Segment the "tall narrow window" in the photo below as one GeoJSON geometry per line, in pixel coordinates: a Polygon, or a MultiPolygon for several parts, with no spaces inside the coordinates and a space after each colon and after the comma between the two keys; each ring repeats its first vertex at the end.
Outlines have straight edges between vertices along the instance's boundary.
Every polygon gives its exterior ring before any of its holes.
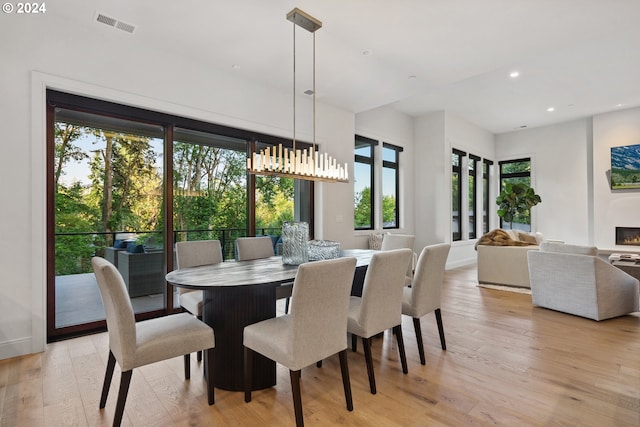
{"type": "Polygon", "coordinates": [[[468,236],[469,239],[475,239],[477,236],[477,178],[478,168],[480,157],[470,154],[468,161],[468,225],[469,223],[468,236]]]}
{"type": "Polygon", "coordinates": [[[483,159],[482,168],[482,177],[483,195],[482,204],[483,208],[482,215],[482,233],[486,233],[489,231],[490,223],[489,225],[490,199],[490,168],[493,163],[491,160],[483,159]]]}
{"type": "Polygon", "coordinates": [[[402,147],[395,146],[387,143],[383,143],[382,156],[383,161],[382,178],[382,206],[383,228],[399,228],[399,153],[403,151],[402,147]]]}
{"type": "MultiPolygon", "coordinates": [[[[514,160],[502,161],[499,162],[500,172],[500,188],[503,189],[507,183],[520,183],[529,186],[531,185],[531,158],[523,158],[514,160]]],[[[531,231],[531,221],[530,212],[528,211],[523,214],[519,214],[514,217],[513,223],[510,224],[501,220],[501,228],[509,227],[525,231],[531,231]]]]}
{"type": "Polygon", "coordinates": [[[453,148],[451,157],[452,171],[452,180],[451,184],[452,198],[452,241],[458,241],[462,239],[462,226],[461,219],[462,197],[461,185],[462,175],[462,157],[466,156],[465,152],[453,148]]]}
{"type": "Polygon", "coordinates": [[[374,212],[373,208],[374,198],[374,148],[378,143],[376,140],[356,135],[355,140],[354,179],[354,228],[362,230],[374,229],[374,212]]]}

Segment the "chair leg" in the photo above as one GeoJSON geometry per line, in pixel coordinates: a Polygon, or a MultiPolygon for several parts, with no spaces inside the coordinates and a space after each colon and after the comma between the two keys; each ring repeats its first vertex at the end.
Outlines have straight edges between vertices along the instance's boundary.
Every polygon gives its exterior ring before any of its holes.
{"type": "Polygon", "coordinates": [[[253,350],[245,346],[244,349],[244,375],[245,397],[245,402],[251,402],[252,378],[252,364],[253,350]]]}
{"type": "Polygon", "coordinates": [[[373,362],[371,348],[371,338],[362,338],[363,345],[363,349],[367,368],[367,372],[369,380],[370,386],[370,390],[373,395],[377,393],[374,374],[373,366],[373,362]]]}
{"type": "MultiPolygon", "coordinates": [[[[198,351],[197,354],[197,362],[200,363],[202,361],[203,353],[202,351],[198,351]]],[[[197,319],[201,321],[202,321],[202,316],[196,316],[197,319]]]]}
{"type": "Polygon", "coordinates": [[[128,370],[130,371],[122,372],[120,385],[119,392],[115,411],[113,427],[120,426],[123,417],[124,409],[129,387],[132,376],[132,370],[128,370]]]}
{"type": "Polygon", "coordinates": [[[205,362],[204,360],[206,376],[206,381],[208,393],[208,401],[209,405],[213,405],[215,403],[214,384],[214,367],[213,369],[214,361],[214,355],[215,349],[211,348],[204,351],[205,362]]]}
{"type": "Polygon", "coordinates": [[[323,361],[321,360],[317,361],[316,364],[317,368],[321,368],[322,366],[323,361]]]}
{"type": "Polygon", "coordinates": [[[287,297],[285,303],[285,314],[288,314],[289,309],[290,297],[287,297]]]}
{"type": "Polygon", "coordinates": [[[408,370],[405,350],[402,331],[401,324],[393,328],[396,337],[402,368],[403,373],[406,374],[408,373],[408,370]]]}
{"type": "Polygon", "coordinates": [[[352,343],[351,344],[351,348],[353,352],[357,352],[357,338],[358,338],[355,334],[351,334],[351,339],[352,343]]]}
{"type": "Polygon", "coordinates": [[[109,351],[107,366],[103,386],[99,407],[101,409],[105,407],[112,378],[116,362],[115,357],[111,351],[109,351]]]}
{"type": "Polygon", "coordinates": [[[353,411],[352,393],[351,390],[349,373],[348,366],[348,362],[347,353],[346,349],[338,353],[339,357],[345,397],[347,408],[349,411],[353,411]]]}
{"type": "Polygon", "coordinates": [[[419,353],[420,361],[422,365],[425,365],[426,363],[422,336],[420,320],[419,318],[413,318],[413,321],[416,338],[417,345],[419,353]]]}
{"type": "Polygon", "coordinates": [[[190,354],[186,354],[183,356],[184,360],[184,373],[185,379],[190,379],[190,354]]]}
{"type": "Polygon", "coordinates": [[[444,332],[441,313],[441,309],[439,308],[435,310],[435,314],[438,327],[441,344],[442,350],[446,350],[446,345],[444,332]]]}
{"type": "Polygon", "coordinates": [[[301,371],[299,370],[294,371],[290,370],[290,374],[292,393],[296,423],[296,427],[303,427],[304,425],[302,406],[300,384],[300,379],[301,371]]]}

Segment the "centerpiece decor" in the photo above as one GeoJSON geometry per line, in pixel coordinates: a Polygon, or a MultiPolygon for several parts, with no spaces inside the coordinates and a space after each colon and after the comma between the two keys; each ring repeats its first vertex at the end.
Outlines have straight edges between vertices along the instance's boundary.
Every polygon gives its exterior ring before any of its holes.
{"type": "Polygon", "coordinates": [[[283,264],[292,265],[299,265],[309,261],[309,253],[308,249],[309,231],[308,223],[304,222],[284,222],[282,225],[282,260],[283,264]]]}
{"type": "Polygon", "coordinates": [[[340,255],[340,243],[338,242],[326,240],[312,240],[308,242],[309,248],[309,260],[311,261],[331,259],[338,258],[340,255]]]}

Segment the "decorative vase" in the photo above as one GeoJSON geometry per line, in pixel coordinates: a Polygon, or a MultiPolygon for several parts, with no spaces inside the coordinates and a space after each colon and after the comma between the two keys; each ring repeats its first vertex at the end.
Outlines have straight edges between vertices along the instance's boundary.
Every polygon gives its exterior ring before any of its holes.
{"type": "Polygon", "coordinates": [[[331,259],[338,258],[340,255],[340,245],[338,242],[326,240],[311,240],[308,245],[309,247],[309,260],[313,261],[331,259]]]}
{"type": "Polygon", "coordinates": [[[307,222],[284,222],[282,226],[282,256],[283,264],[292,265],[298,265],[309,261],[308,252],[309,228],[307,222]]]}

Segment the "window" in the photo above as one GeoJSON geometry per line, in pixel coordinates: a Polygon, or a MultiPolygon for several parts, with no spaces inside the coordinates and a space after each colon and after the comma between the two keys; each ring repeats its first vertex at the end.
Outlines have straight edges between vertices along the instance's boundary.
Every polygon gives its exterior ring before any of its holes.
{"type": "MultiPolygon", "coordinates": [[[[502,161],[499,162],[500,172],[500,187],[502,190],[507,183],[520,183],[529,186],[531,185],[531,158],[523,158],[514,160],[502,161]]],[[[530,212],[528,211],[525,213],[520,215],[516,215],[512,224],[510,224],[501,220],[500,226],[503,228],[508,227],[525,231],[531,231],[531,221],[530,212]]]]}
{"type": "Polygon", "coordinates": [[[374,169],[374,147],[379,143],[372,139],[356,135],[355,140],[354,181],[354,228],[357,230],[368,230],[374,228],[374,169]]]}
{"type": "Polygon", "coordinates": [[[480,157],[470,154],[468,161],[468,222],[469,226],[468,233],[468,239],[475,239],[477,236],[477,218],[476,214],[477,208],[477,180],[478,168],[480,157]]]}
{"type": "Polygon", "coordinates": [[[461,184],[462,172],[462,157],[466,156],[465,152],[453,148],[451,157],[452,167],[452,181],[451,185],[452,197],[452,241],[458,241],[462,239],[462,226],[461,222],[462,194],[461,184]]]}
{"type": "Polygon", "coordinates": [[[382,176],[382,206],[383,228],[399,228],[399,153],[403,151],[402,147],[395,146],[387,143],[383,143],[382,156],[383,161],[382,176]]]}
{"type": "Polygon", "coordinates": [[[479,156],[453,148],[451,155],[451,191],[452,209],[451,213],[452,229],[452,241],[460,241],[479,238],[480,234],[489,232],[490,197],[489,193],[490,183],[490,166],[494,163],[490,160],[483,159],[479,156]],[[478,214],[478,208],[482,209],[482,219],[478,214]]]}
{"type": "Polygon", "coordinates": [[[482,229],[482,233],[486,233],[489,231],[490,223],[489,219],[490,205],[490,168],[493,163],[491,160],[484,159],[482,165],[482,177],[483,193],[482,204],[483,208],[482,217],[483,224],[482,229]]]}

